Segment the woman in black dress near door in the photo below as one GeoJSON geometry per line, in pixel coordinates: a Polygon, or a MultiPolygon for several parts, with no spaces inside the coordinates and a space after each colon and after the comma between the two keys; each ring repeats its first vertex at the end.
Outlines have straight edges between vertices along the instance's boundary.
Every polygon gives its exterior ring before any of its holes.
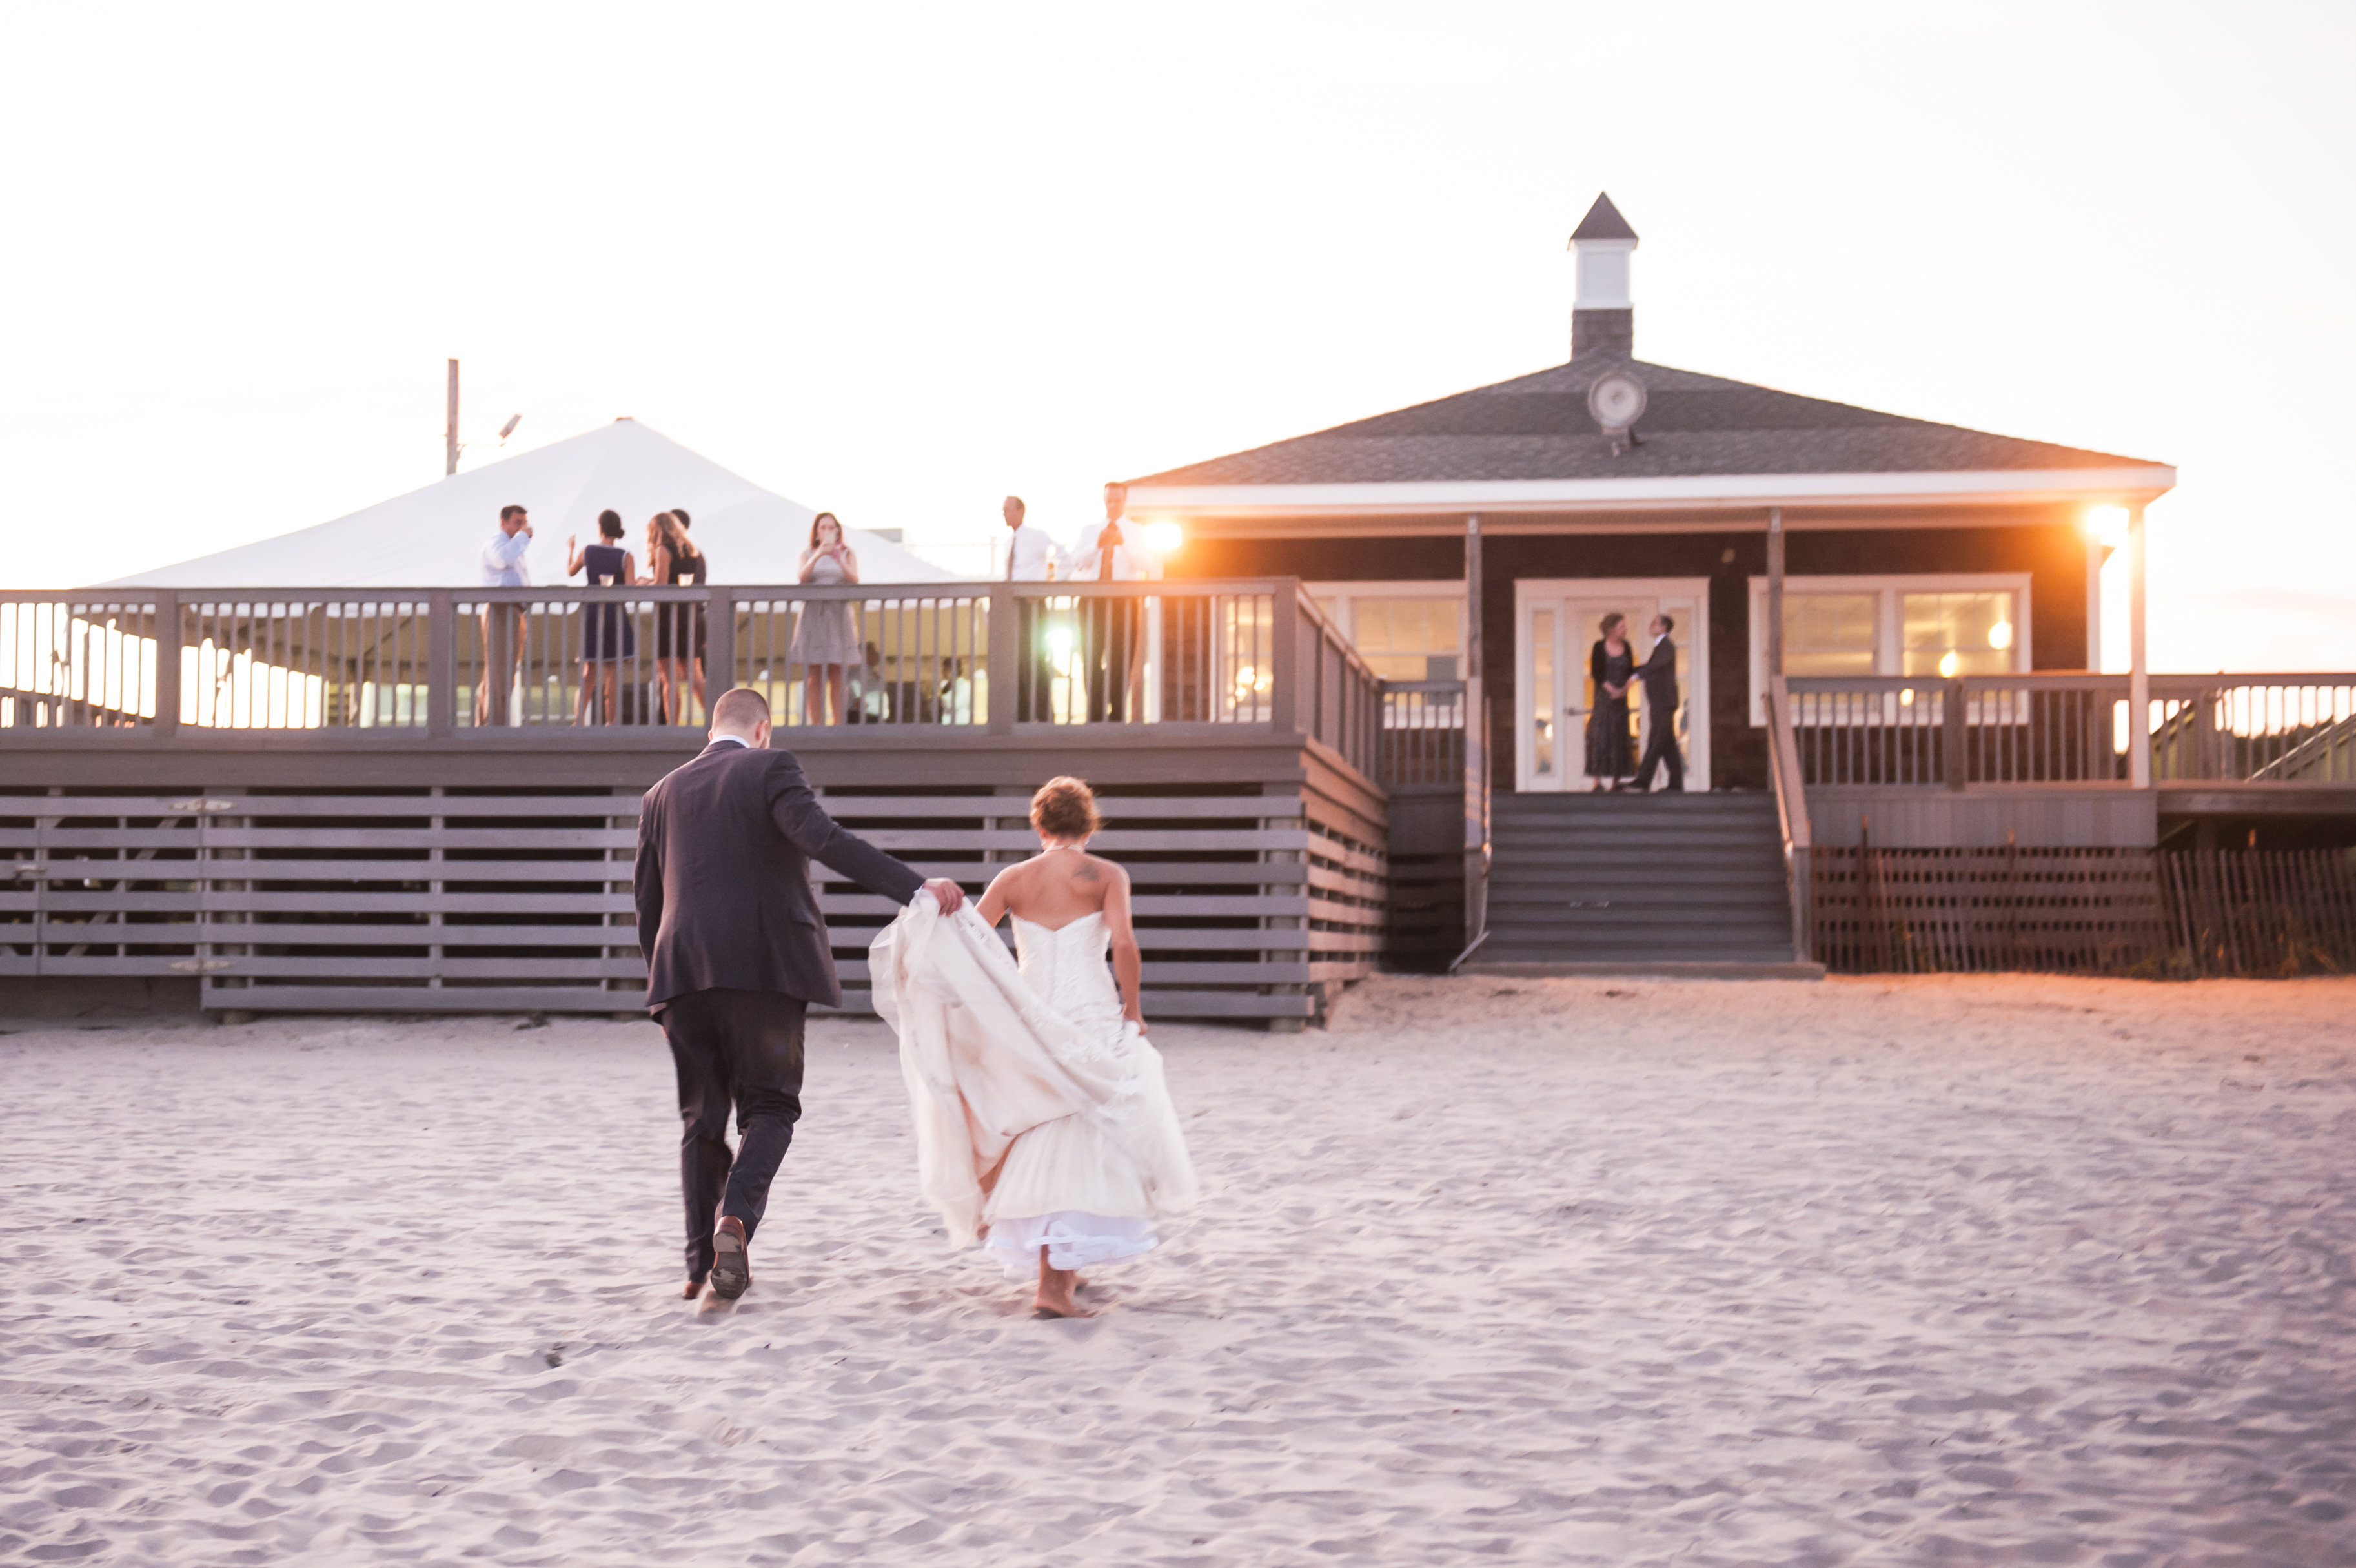
{"type": "MultiPolygon", "coordinates": [[[[656,607],[656,671],[660,692],[662,722],[669,725],[691,723],[684,694],[691,690],[698,703],[704,702],[706,631],[702,606],[667,603],[656,607]]],[[[708,565],[676,517],[662,511],[648,521],[649,573],[642,581],[648,585],[682,585],[709,584],[708,565]]]]}
{"type": "MultiPolygon", "coordinates": [[[[617,678],[620,662],[636,660],[636,628],[624,606],[609,603],[584,607],[582,639],[582,671],[575,722],[584,725],[593,723],[593,703],[602,682],[604,723],[618,723],[617,678]]],[[[618,547],[625,530],[618,513],[608,509],[598,516],[601,542],[583,549],[575,537],[568,538],[567,576],[585,572],[587,587],[632,585],[637,580],[636,564],[630,553],[618,547]]]]}
{"type": "Polygon", "coordinates": [[[1585,739],[1585,765],[1593,790],[1616,789],[1635,772],[1627,695],[1636,664],[1626,633],[1624,617],[1616,611],[1606,615],[1601,624],[1601,636],[1590,650],[1590,680],[1593,685],[1585,739]]]}

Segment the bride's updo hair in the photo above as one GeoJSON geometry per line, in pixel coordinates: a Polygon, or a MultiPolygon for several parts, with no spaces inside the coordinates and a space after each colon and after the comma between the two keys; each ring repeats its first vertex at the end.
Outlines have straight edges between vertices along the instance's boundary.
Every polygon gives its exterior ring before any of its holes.
{"type": "Polygon", "coordinates": [[[1061,775],[1047,781],[1035,793],[1031,805],[1030,820],[1036,831],[1059,839],[1080,839],[1095,833],[1101,826],[1092,790],[1084,779],[1061,775]]]}

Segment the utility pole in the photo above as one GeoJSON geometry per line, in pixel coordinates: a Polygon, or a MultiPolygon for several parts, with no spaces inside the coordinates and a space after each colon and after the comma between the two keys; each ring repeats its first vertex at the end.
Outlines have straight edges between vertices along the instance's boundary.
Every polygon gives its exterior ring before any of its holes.
{"type": "Polygon", "coordinates": [[[458,463],[459,360],[453,358],[448,360],[447,406],[447,422],[445,431],[445,477],[455,475],[458,463]]]}

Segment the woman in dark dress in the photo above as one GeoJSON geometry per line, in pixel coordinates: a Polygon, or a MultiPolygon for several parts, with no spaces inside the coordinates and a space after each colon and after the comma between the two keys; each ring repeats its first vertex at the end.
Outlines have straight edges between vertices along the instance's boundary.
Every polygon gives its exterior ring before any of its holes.
{"type": "MultiPolygon", "coordinates": [[[[619,663],[636,659],[635,627],[622,604],[601,604],[584,607],[583,623],[582,673],[576,709],[576,725],[592,725],[593,703],[602,677],[605,723],[617,721],[616,686],[619,663]]],[[[618,513],[607,509],[597,519],[602,542],[581,549],[576,537],[568,537],[567,577],[585,571],[587,587],[631,585],[637,575],[632,554],[617,546],[625,530],[618,513]]]]}
{"type": "MultiPolygon", "coordinates": [[[[706,631],[701,606],[669,603],[656,607],[656,667],[664,725],[690,723],[683,693],[691,689],[699,704],[704,701],[706,631]]],[[[705,585],[709,582],[707,564],[690,541],[686,531],[671,513],[657,513],[648,524],[649,571],[644,584],[671,585],[705,585]]]]}
{"type": "Polygon", "coordinates": [[[1636,665],[1633,651],[1626,638],[1624,617],[1616,611],[1606,615],[1601,624],[1601,637],[1593,646],[1590,656],[1591,695],[1585,740],[1586,770],[1594,789],[1617,789],[1634,771],[1627,693],[1636,665]]]}

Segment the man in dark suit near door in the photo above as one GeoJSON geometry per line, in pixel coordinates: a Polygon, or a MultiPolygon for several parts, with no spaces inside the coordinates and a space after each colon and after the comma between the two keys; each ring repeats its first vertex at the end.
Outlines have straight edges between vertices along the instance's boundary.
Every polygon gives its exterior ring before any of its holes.
{"type": "Polygon", "coordinates": [[[1675,720],[1679,702],[1673,617],[1656,614],[1648,629],[1655,640],[1644,663],[1635,670],[1633,678],[1643,682],[1649,735],[1633,787],[1638,792],[1649,791],[1656,765],[1665,763],[1668,791],[1684,792],[1684,760],[1676,742],[1675,720]]]}
{"type": "Polygon", "coordinates": [[[644,797],[634,878],[638,939],[648,966],[648,1006],[663,1028],[674,1058],[682,1124],[681,1161],[689,1299],[709,1280],[713,1294],[733,1301],[750,1284],[749,1245],[800,1111],[805,1015],[808,1004],[841,1002],[827,929],[808,873],[814,859],[896,905],[928,890],[947,915],[962,905],[962,889],[946,877],[925,882],[912,869],[842,829],[825,813],[792,754],[768,749],[771,714],[763,693],[738,687],[713,703],[708,747],[659,781],[644,797]],[[733,1105],[740,1142],[733,1158],[724,1134],[733,1105]]]}

